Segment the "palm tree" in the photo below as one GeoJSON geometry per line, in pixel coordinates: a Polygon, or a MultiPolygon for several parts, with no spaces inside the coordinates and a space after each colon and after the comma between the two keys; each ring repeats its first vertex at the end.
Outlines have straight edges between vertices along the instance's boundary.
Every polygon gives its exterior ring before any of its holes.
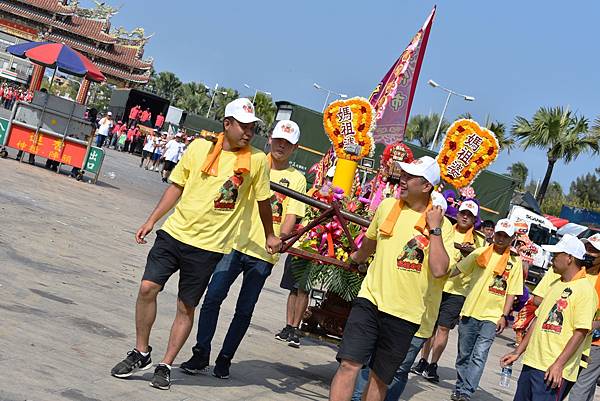
{"type": "Polygon", "coordinates": [[[524,191],[526,182],[528,175],[528,169],[524,162],[518,162],[514,163],[507,168],[508,175],[516,181],[517,185],[516,189],[520,191],[524,191]]]}
{"type": "MultiPolygon", "coordinates": [[[[430,146],[433,141],[440,118],[439,114],[434,113],[427,115],[416,115],[410,118],[409,122],[406,129],[405,136],[408,141],[419,143],[419,146],[426,148],[430,146]]],[[[438,136],[438,142],[450,125],[446,120],[442,120],[442,122],[438,136]]]]}
{"type": "Polygon", "coordinates": [[[548,165],[540,190],[537,195],[537,200],[541,204],[545,196],[555,163],[560,160],[568,164],[583,153],[591,151],[597,154],[600,150],[600,134],[596,132],[588,132],[588,122],[586,118],[577,116],[567,109],[561,107],[549,108],[542,107],[536,112],[531,120],[517,115],[512,128],[513,135],[520,140],[521,146],[525,149],[532,147],[546,149],[548,165]]]}
{"type": "Polygon", "coordinates": [[[177,91],[181,86],[182,84],[179,78],[172,72],[164,71],[159,73],[154,83],[157,94],[170,100],[173,102],[177,93],[177,91]]]}
{"type": "Polygon", "coordinates": [[[256,114],[264,123],[264,131],[266,132],[270,127],[273,123],[276,114],[277,108],[271,97],[261,92],[258,92],[254,102],[256,114]]]}
{"type": "Polygon", "coordinates": [[[203,110],[207,110],[211,99],[204,84],[195,82],[189,82],[181,85],[176,94],[176,106],[185,110],[190,113],[201,114],[203,110]]]}

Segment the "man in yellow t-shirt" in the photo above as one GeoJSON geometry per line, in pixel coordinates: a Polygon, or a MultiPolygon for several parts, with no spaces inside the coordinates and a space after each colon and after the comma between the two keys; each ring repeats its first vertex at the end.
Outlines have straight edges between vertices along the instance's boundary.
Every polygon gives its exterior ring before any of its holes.
{"type": "MultiPolygon", "coordinates": [[[[181,364],[181,369],[188,374],[195,374],[205,371],[209,365],[211,345],[216,329],[220,308],[232,285],[241,273],[243,279],[237,302],[234,316],[230,324],[221,349],[216,359],[213,376],[223,379],[228,379],[231,362],[250,324],[253,312],[265,282],[271,273],[273,266],[278,261],[278,256],[267,253],[265,249],[265,235],[259,223],[260,218],[258,209],[255,205],[244,210],[235,239],[232,252],[224,256],[213,274],[200,311],[196,344],[192,348],[193,355],[189,360],[181,364]]],[[[276,124],[270,138],[271,149],[270,158],[271,162],[270,181],[290,186],[290,188],[303,193],[306,188],[306,180],[302,174],[289,165],[289,159],[297,148],[301,130],[295,122],[283,119],[276,124]]],[[[271,192],[270,200],[273,212],[273,222],[275,235],[291,233],[297,217],[304,217],[304,204],[300,202],[277,193],[271,192]]]]}
{"type": "Polygon", "coordinates": [[[170,176],[172,184],[167,188],[158,204],[146,222],[136,232],[136,241],[140,244],[146,243],[145,238],[159,220],[174,207],[173,212],[158,231],[156,240],[148,255],[147,262],[136,302],[136,346],[125,358],[112,369],[111,374],[119,378],[126,378],[138,370],[148,369],[152,366],[149,342],[150,332],[156,317],[156,299],[166,282],[175,272],[179,271],[179,287],[176,316],[172,326],[166,354],[156,368],[151,383],[154,388],[165,389],[170,388],[170,373],[171,365],[187,338],[193,325],[194,312],[216,266],[224,254],[230,252],[245,209],[253,209],[257,202],[266,239],[266,247],[269,253],[279,252],[281,242],[273,231],[271,212],[267,157],[263,153],[249,145],[257,118],[252,104],[248,99],[240,98],[229,103],[225,108],[224,131],[215,144],[202,140],[193,141],[170,176]]]}
{"type": "MultiPolygon", "coordinates": [[[[437,364],[447,344],[449,333],[458,323],[461,310],[468,292],[470,276],[459,275],[448,279],[445,284],[439,308],[439,313],[435,335],[423,345],[422,358],[411,370],[413,373],[421,375],[428,380],[435,383],[439,382],[439,376],[437,372],[437,364]],[[432,355],[431,363],[427,363],[431,351],[432,355]]],[[[454,230],[454,243],[452,249],[448,249],[450,256],[450,269],[476,249],[484,245],[485,239],[474,231],[474,227],[479,215],[479,206],[473,199],[465,199],[459,207],[454,230]]]]}
{"type": "Polygon", "coordinates": [[[548,401],[561,399],[567,382],[574,382],[577,378],[585,338],[592,326],[592,322],[598,306],[598,298],[593,286],[586,278],[583,259],[586,252],[584,244],[577,237],[567,234],[555,245],[544,245],[543,248],[554,254],[553,260],[554,270],[562,278],[550,286],[542,302],[536,312],[536,318],[531,324],[531,328],[517,349],[501,358],[501,366],[509,366],[524,354],[522,371],[520,375],[514,401],[548,401]]]}
{"type": "MultiPolygon", "coordinates": [[[[438,315],[444,285],[448,279],[448,275],[438,278],[432,278],[430,272],[427,279],[429,283],[424,299],[425,301],[425,311],[422,318],[420,327],[413,337],[408,351],[404,360],[396,372],[393,381],[389,386],[385,400],[399,400],[405,388],[408,381],[408,375],[415,360],[419,352],[428,338],[432,335],[438,315]]],[[[361,371],[357,381],[352,399],[352,401],[361,401],[363,393],[367,384],[370,371],[369,367],[364,367],[361,371]]],[[[432,205],[439,205],[445,213],[447,207],[447,203],[442,194],[434,190],[431,197],[432,199],[432,205]]],[[[443,225],[451,225],[450,221],[445,218],[443,225]]],[[[454,246],[454,244],[448,244],[444,243],[445,247],[454,246]]]]}
{"type": "Polygon", "coordinates": [[[440,278],[448,273],[449,258],[444,243],[452,241],[452,227],[444,221],[441,207],[431,205],[431,195],[434,185],[439,184],[440,172],[438,164],[432,157],[425,156],[410,163],[399,163],[402,170],[400,181],[400,199],[388,198],[380,203],[359,250],[351,254],[351,259],[360,264],[375,252],[374,257],[348,318],[337,357],[340,364],[331,384],[329,399],[335,401],[350,400],[354,391],[356,379],[362,366],[368,363],[371,371],[365,392],[368,400],[383,400],[396,371],[406,356],[412,338],[419,328],[425,309],[424,297],[429,286],[429,277],[440,278]]]}
{"type": "Polygon", "coordinates": [[[523,276],[520,256],[510,254],[510,246],[515,234],[514,224],[509,219],[502,219],[497,222],[492,245],[478,248],[455,266],[464,275],[471,276],[470,291],[467,296],[461,312],[461,319],[459,324],[458,353],[456,363],[457,379],[451,399],[455,401],[468,401],[478,387],[490,349],[496,335],[502,332],[507,324],[507,317],[512,307],[515,296],[523,294],[523,276]]]}

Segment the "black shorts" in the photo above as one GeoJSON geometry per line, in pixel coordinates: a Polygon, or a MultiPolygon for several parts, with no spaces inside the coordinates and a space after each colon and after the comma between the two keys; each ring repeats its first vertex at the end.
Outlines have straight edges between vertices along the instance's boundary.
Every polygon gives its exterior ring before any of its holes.
{"type": "Polygon", "coordinates": [[[358,297],[354,301],[351,311],[345,326],[341,345],[336,357],[338,361],[349,360],[365,365],[368,363],[373,372],[384,382],[388,385],[391,383],[398,368],[404,360],[410,346],[412,338],[418,330],[419,325],[380,311],[371,302],[364,298],[358,297]]]}
{"type": "Polygon", "coordinates": [[[162,286],[161,290],[172,275],[179,270],[178,297],[186,306],[197,306],[207,287],[211,276],[216,266],[224,254],[204,250],[184,243],[174,238],[163,230],[158,230],[155,242],[147,257],[147,263],[142,280],[148,280],[162,286]]]}
{"type": "Polygon", "coordinates": [[[451,330],[458,324],[462,308],[465,301],[465,297],[461,295],[446,293],[448,292],[443,292],[438,315],[437,325],[451,330]]]}
{"type": "Polygon", "coordinates": [[[176,165],[178,163],[167,160],[165,160],[164,163],[164,170],[168,171],[172,171],[176,165]]]}
{"type": "MultiPolygon", "coordinates": [[[[300,268],[305,266],[309,263],[306,259],[298,258],[288,254],[284,266],[284,271],[281,280],[280,284],[280,288],[285,289],[291,291],[296,291],[300,288],[302,290],[307,290],[300,285],[293,272],[296,267],[300,268]]],[[[311,270],[307,268],[306,270],[306,274],[311,270]]]]}
{"type": "Polygon", "coordinates": [[[142,150],[142,159],[151,158],[152,158],[153,154],[153,152],[145,150],[142,150]]]}

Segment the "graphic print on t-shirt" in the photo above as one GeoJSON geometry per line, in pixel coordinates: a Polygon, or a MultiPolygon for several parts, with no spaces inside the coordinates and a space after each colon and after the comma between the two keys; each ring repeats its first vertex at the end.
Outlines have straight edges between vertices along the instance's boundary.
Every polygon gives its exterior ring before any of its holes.
{"type": "Polygon", "coordinates": [[[429,244],[429,241],[427,237],[423,235],[418,235],[407,242],[401,254],[397,259],[397,267],[402,270],[410,271],[419,273],[421,271],[423,262],[425,255],[425,250],[429,244]]]}
{"type": "Polygon", "coordinates": [[[565,288],[562,293],[560,298],[556,302],[548,314],[548,315],[542,326],[542,330],[549,332],[553,332],[558,334],[561,333],[564,319],[563,312],[568,306],[568,299],[572,294],[572,290],[569,288],[565,288]]]}
{"type": "MultiPolygon", "coordinates": [[[[286,198],[286,196],[279,193],[275,192],[272,196],[270,200],[272,211],[273,216],[272,217],[274,223],[281,223],[282,221],[283,207],[283,203],[286,198]]],[[[282,178],[279,182],[280,186],[281,185],[289,188],[290,182],[286,178],[282,178]]]]}
{"type": "Polygon", "coordinates": [[[511,269],[512,271],[513,264],[509,261],[506,267],[504,272],[500,275],[495,275],[492,284],[488,287],[488,291],[496,295],[502,296],[506,295],[507,286],[507,282],[511,269]]]}
{"type": "Polygon", "coordinates": [[[219,190],[219,195],[214,201],[214,208],[218,210],[233,210],[237,201],[238,197],[238,189],[242,184],[244,180],[243,176],[241,174],[237,174],[227,179],[219,190]]]}

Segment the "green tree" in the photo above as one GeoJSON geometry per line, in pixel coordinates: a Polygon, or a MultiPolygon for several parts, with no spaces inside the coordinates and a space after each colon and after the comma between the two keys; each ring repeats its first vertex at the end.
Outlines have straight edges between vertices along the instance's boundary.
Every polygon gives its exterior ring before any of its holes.
{"type": "Polygon", "coordinates": [[[277,108],[271,96],[265,94],[259,91],[256,96],[254,104],[255,108],[256,115],[265,123],[261,130],[264,134],[267,132],[273,123],[275,119],[277,108]]]}
{"type": "Polygon", "coordinates": [[[528,169],[524,162],[517,162],[510,165],[507,169],[508,175],[516,181],[517,185],[516,189],[520,191],[524,191],[528,175],[528,169]]]}
{"type": "MultiPolygon", "coordinates": [[[[411,117],[408,123],[405,134],[406,139],[411,142],[416,143],[420,146],[426,148],[432,144],[440,118],[439,114],[434,113],[427,115],[423,115],[419,114],[411,117]]],[[[449,128],[449,124],[444,118],[441,125],[437,140],[439,144],[443,137],[445,132],[449,128]]]]}
{"type": "Polygon", "coordinates": [[[600,204],[600,180],[597,175],[600,169],[596,169],[596,174],[590,173],[577,177],[570,185],[569,199],[574,201],[579,200],[589,200],[591,203],[600,204]]]}
{"type": "Polygon", "coordinates": [[[211,99],[204,84],[195,82],[188,82],[181,85],[176,93],[175,106],[192,113],[201,114],[207,111],[211,99]]]}
{"type": "Polygon", "coordinates": [[[167,71],[163,71],[158,74],[154,83],[157,94],[173,102],[175,99],[179,89],[182,85],[182,83],[178,77],[172,72],[167,71]]]}
{"type": "Polygon", "coordinates": [[[582,116],[577,116],[572,112],[561,107],[549,108],[542,107],[536,112],[531,120],[517,115],[512,128],[513,135],[519,139],[521,145],[525,150],[532,147],[546,149],[548,165],[540,190],[537,196],[538,202],[542,203],[549,185],[555,163],[560,160],[568,164],[582,154],[589,151],[596,153],[600,150],[599,133],[588,132],[588,121],[582,116]]]}
{"type": "Polygon", "coordinates": [[[105,83],[92,83],[88,97],[88,101],[87,103],[88,107],[92,107],[96,108],[100,112],[107,112],[111,96],[112,96],[113,86],[105,83]]]}
{"type": "Polygon", "coordinates": [[[544,199],[540,204],[540,207],[543,213],[558,216],[560,213],[562,207],[566,202],[567,200],[565,196],[561,185],[557,182],[553,180],[548,186],[546,195],[544,199]]]}

